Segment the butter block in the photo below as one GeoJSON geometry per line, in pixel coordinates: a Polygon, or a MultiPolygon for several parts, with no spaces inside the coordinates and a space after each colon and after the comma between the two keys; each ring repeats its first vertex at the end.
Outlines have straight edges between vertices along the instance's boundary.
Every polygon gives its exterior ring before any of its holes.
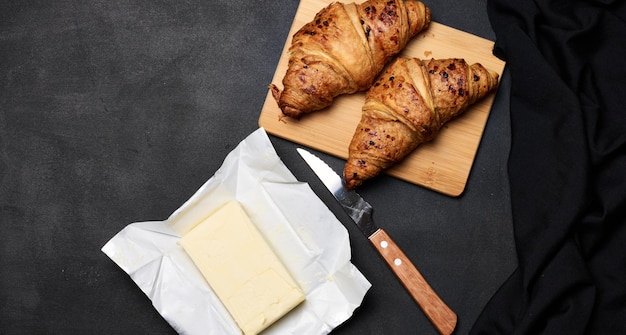
{"type": "Polygon", "coordinates": [[[237,201],[231,201],[223,206],[181,238],[180,243],[243,332],[247,335],[258,334],[293,309],[305,299],[303,292],[237,201]]]}

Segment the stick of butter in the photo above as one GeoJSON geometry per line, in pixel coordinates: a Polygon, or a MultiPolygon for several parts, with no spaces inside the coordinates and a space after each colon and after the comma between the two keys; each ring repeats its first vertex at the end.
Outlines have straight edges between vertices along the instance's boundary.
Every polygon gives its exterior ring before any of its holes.
{"type": "Polygon", "coordinates": [[[243,332],[247,335],[256,335],[265,329],[290,311],[303,301],[305,297],[302,291],[237,201],[231,201],[223,206],[181,238],[180,243],[243,332]]]}

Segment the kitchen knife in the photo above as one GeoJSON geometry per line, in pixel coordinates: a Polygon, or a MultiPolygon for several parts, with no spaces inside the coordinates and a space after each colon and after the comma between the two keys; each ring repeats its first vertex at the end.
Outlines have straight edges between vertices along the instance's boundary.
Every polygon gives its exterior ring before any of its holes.
{"type": "Polygon", "coordinates": [[[347,213],[354,221],[358,227],[362,231],[389,266],[435,327],[442,334],[450,334],[454,331],[457,321],[457,315],[445,304],[399,247],[384,230],[375,225],[372,218],[372,206],[368,203],[356,192],[345,187],[341,178],[334,170],[318,157],[301,148],[297,148],[298,152],[336,199],[347,213]]]}

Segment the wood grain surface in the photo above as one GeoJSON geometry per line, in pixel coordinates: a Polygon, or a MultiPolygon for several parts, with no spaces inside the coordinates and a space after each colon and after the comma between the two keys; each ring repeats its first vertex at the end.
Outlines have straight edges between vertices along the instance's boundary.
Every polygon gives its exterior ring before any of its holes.
{"type": "Polygon", "coordinates": [[[403,285],[441,335],[447,335],[452,334],[456,327],[458,317],[433,289],[416,267],[385,230],[380,229],[373,234],[368,238],[403,285]]]}
{"type": "MultiPolygon", "coordinates": [[[[496,93],[491,93],[460,116],[446,125],[432,142],[421,145],[401,162],[385,172],[390,175],[453,197],[458,196],[464,191],[496,93]]],[[[303,116],[300,120],[283,117],[269,90],[259,118],[259,125],[271,134],[343,159],[347,159],[349,143],[360,119],[361,109],[365,99],[365,92],[337,97],[330,108],[303,116]]],[[[411,40],[400,56],[428,59],[431,58],[463,58],[470,63],[480,63],[486,67],[501,74],[506,64],[492,54],[493,42],[489,40],[434,22],[429,27],[411,40]]],[[[293,34],[305,24],[313,19],[316,13],[333,1],[323,0],[302,0],[295,15],[293,23],[278,64],[272,82],[282,89],[282,79],[287,70],[288,50],[293,34]]]]}

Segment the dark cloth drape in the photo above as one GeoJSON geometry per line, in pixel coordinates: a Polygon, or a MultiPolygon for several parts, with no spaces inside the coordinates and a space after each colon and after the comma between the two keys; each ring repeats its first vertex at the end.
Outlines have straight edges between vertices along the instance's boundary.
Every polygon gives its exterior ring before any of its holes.
{"type": "Polygon", "coordinates": [[[496,35],[495,54],[506,61],[511,78],[510,106],[512,141],[508,165],[515,239],[519,264],[517,269],[492,298],[473,326],[471,334],[626,334],[626,1],[595,0],[488,0],[489,17],[496,35]]]}

